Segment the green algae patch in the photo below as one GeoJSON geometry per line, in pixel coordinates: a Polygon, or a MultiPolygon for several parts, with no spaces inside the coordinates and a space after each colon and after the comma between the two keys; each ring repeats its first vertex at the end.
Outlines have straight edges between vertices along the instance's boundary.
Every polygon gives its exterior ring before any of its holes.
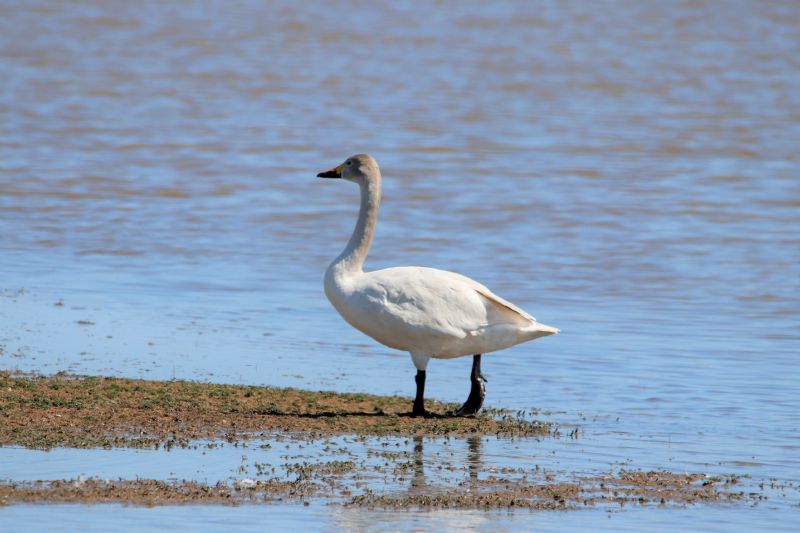
{"type": "Polygon", "coordinates": [[[458,436],[481,435],[508,436],[546,436],[556,431],[551,425],[509,412],[493,410],[475,417],[457,417],[448,415],[457,405],[430,401],[425,403],[432,416],[425,418],[410,417],[410,399],[394,396],[306,391],[298,389],[218,384],[181,381],[153,381],[105,377],[87,377],[59,374],[52,376],[34,376],[0,372],[0,445],[17,445],[45,449],[57,446],[85,448],[126,446],[135,447],[185,446],[192,440],[208,439],[235,442],[277,433],[299,433],[306,437],[345,434],[377,436],[401,435],[424,436],[458,436]]]}

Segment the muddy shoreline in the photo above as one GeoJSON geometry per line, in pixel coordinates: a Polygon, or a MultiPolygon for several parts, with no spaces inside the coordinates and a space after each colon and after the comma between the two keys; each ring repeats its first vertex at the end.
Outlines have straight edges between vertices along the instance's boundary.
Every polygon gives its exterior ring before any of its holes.
{"type": "Polygon", "coordinates": [[[152,381],[105,377],[90,377],[59,374],[53,376],[23,375],[0,371],[0,445],[16,445],[45,449],[57,446],[84,448],[99,447],[136,447],[185,446],[195,440],[244,441],[277,433],[302,433],[303,437],[343,434],[367,435],[440,436],[492,435],[503,436],[547,436],[559,431],[553,425],[530,418],[527,413],[515,413],[490,409],[477,417],[456,417],[446,414],[458,406],[426,400],[426,407],[433,415],[429,418],[410,417],[411,399],[394,396],[303,391],[298,389],[215,384],[180,381],[152,381]]]}

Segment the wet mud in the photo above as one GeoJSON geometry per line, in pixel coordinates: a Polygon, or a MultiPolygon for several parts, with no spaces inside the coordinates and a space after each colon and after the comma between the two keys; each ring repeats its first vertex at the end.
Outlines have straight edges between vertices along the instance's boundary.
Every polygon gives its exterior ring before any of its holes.
{"type": "Polygon", "coordinates": [[[352,500],[349,504],[369,507],[388,508],[520,508],[538,510],[567,510],[610,505],[623,506],[627,504],[646,505],[684,505],[701,503],[738,501],[747,497],[744,491],[736,490],[737,476],[709,476],[702,474],[682,474],[663,471],[622,471],[615,474],[609,473],[599,477],[578,477],[570,482],[552,482],[489,476],[485,479],[474,479],[457,488],[431,494],[422,493],[402,496],[382,495],[369,492],[352,500]]]}
{"type": "Polygon", "coordinates": [[[634,505],[682,506],[703,503],[723,503],[757,500],[761,495],[738,490],[736,476],[708,476],[701,474],[681,474],[662,471],[622,471],[615,474],[577,478],[569,482],[560,482],[524,477],[490,475],[466,480],[453,487],[438,486],[434,484],[419,485],[419,475],[413,478],[410,490],[403,493],[379,493],[369,488],[358,490],[362,477],[352,465],[340,467],[322,463],[304,465],[302,471],[288,472],[287,476],[262,479],[247,478],[210,484],[193,481],[167,481],[151,479],[120,480],[84,479],[58,480],[0,483],[0,505],[27,503],[117,503],[146,506],[190,504],[222,504],[231,505],[267,503],[277,501],[295,501],[307,504],[334,503],[355,507],[405,509],[418,508],[569,510],[600,507],[634,505]]]}
{"type": "Polygon", "coordinates": [[[213,384],[182,381],[150,381],[104,377],[83,377],[60,374],[53,376],[17,375],[2,371],[0,380],[0,445],[19,445],[33,448],[68,447],[158,447],[187,446],[191,441],[203,439],[237,442],[279,433],[301,433],[304,437],[340,434],[370,435],[461,436],[475,434],[505,436],[544,436],[558,431],[550,424],[532,419],[525,413],[515,413],[490,409],[476,417],[456,417],[448,414],[458,405],[427,401],[426,406],[432,415],[426,418],[410,417],[411,399],[401,397],[304,391],[296,389],[213,384]]]}

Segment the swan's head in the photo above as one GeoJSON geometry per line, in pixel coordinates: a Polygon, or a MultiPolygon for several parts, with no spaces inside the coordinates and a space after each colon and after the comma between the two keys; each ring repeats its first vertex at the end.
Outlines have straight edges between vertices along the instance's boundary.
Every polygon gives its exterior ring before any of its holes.
{"type": "Polygon", "coordinates": [[[377,162],[370,156],[366,154],[358,154],[350,157],[341,164],[331,170],[319,173],[316,177],[325,178],[339,178],[348,180],[356,183],[360,185],[368,182],[372,182],[380,179],[380,172],[377,162]]]}

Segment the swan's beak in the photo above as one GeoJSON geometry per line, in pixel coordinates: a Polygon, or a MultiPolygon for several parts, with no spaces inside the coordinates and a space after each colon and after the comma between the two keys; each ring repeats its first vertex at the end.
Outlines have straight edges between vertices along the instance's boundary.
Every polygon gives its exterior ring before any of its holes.
{"type": "Polygon", "coordinates": [[[342,171],[345,166],[345,163],[343,163],[333,169],[323,172],[317,174],[317,177],[322,178],[342,178],[342,171]]]}

